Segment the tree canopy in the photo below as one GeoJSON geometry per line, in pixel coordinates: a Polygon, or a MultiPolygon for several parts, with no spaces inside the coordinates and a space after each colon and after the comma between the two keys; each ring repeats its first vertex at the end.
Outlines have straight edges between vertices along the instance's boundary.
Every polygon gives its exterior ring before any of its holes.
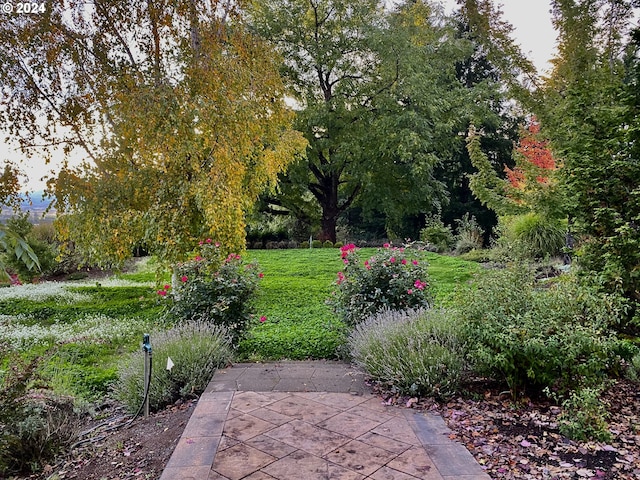
{"type": "Polygon", "coordinates": [[[25,155],[44,145],[49,153],[56,145],[66,151],[81,148],[86,161],[80,166],[65,166],[54,183],[59,232],[94,263],[119,263],[131,255],[133,247],[139,244],[169,262],[179,261],[204,237],[215,237],[226,249],[236,250],[244,247],[244,214],[261,190],[274,184],[278,173],[305,147],[303,138],[291,129],[291,112],[284,102],[284,89],[278,72],[279,58],[267,44],[246,30],[237,3],[219,0],[197,1],[122,2],[111,0],[53,3],[40,15],[7,15],[0,27],[0,72],[5,100],[0,116],[8,133],[19,141],[25,155]]]}
{"type": "Polygon", "coordinates": [[[553,71],[540,92],[539,113],[545,133],[551,140],[551,147],[564,166],[559,171],[566,194],[568,211],[581,237],[580,264],[596,283],[609,292],[623,295],[629,302],[629,320],[635,316],[635,329],[639,331],[640,273],[640,161],[638,156],[639,106],[638,86],[640,82],[638,55],[640,48],[638,29],[631,24],[632,10],[639,4],[626,0],[555,0],[553,4],[553,19],[559,34],[558,54],[553,63],[553,71]]]}
{"type": "Polygon", "coordinates": [[[337,220],[354,204],[367,211],[385,214],[387,231],[394,232],[404,216],[428,210],[445,195],[443,184],[433,176],[434,166],[452,149],[451,126],[466,99],[456,91],[454,61],[463,55],[465,46],[457,42],[450,27],[446,25],[440,12],[426,2],[408,2],[392,12],[385,11],[382,1],[370,0],[355,3],[342,0],[289,0],[283,1],[253,1],[251,19],[255,29],[278,48],[285,60],[282,73],[298,104],[295,126],[302,132],[309,143],[306,157],[291,165],[281,187],[281,195],[271,199],[298,214],[313,218],[316,210],[320,212],[321,238],[335,241],[337,220]],[[296,212],[302,204],[307,212],[296,212]]]}

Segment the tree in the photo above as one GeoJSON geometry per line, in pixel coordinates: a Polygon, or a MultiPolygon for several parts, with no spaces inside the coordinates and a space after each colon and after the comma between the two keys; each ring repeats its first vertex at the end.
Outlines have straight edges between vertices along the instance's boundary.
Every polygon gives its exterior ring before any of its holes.
{"type": "Polygon", "coordinates": [[[506,165],[502,166],[506,175],[504,179],[488,159],[481,146],[481,134],[472,126],[468,135],[467,144],[472,163],[478,171],[470,176],[470,187],[478,199],[499,215],[510,215],[529,212],[536,212],[548,219],[561,219],[566,217],[564,196],[558,184],[558,174],[556,161],[550,148],[548,139],[542,137],[540,131],[540,123],[533,117],[527,126],[520,131],[520,138],[513,148],[515,161],[513,168],[506,165]]]}
{"type": "Polygon", "coordinates": [[[53,183],[60,236],[74,244],[90,262],[118,264],[131,255],[134,246],[141,245],[171,264],[184,258],[201,237],[214,237],[229,251],[244,247],[244,216],[261,190],[274,184],[277,176],[304,146],[302,137],[290,129],[291,113],[284,103],[282,83],[277,71],[278,58],[266,44],[246,30],[238,4],[221,0],[198,2],[190,0],[124,3],[113,0],[91,2],[51,3],[42,15],[8,15],[0,27],[0,75],[8,97],[0,114],[8,133],[17,139],[26,155],[42,144],[49,154],[56,145],[68,152],[77,147],[84,151],[85,161],[81,166],[65,166],[53,183]]]}
{"type": "Polygon", "coordinates": [[[450,200],[442,207],[442,220],[447,224],[453,225],[466,214],[475,216],[485,231],[485,240],[489,239],[491,233],[497,222],[496,214],[476,198],[469,185],[469,177],[476,172],[460,132],[467,132],[471,123],[482,131],[480,143],[494,169],[501,171],[505,166],[510,167],[514,166],[513,145],[518,140],[519,126],[523,121],[523,116],[514,102],[514,95],[519,92],[529,92],[520,82],[522,78],[529,80],[535,77],[533,65],[526,60],[510,36],[512,27],[502,19],[502,12],[487,1],[463,0],[458,2],[460,6],[452,17],[458,37],[467,41],[471,45],[467,55],[456,63],[456,77],[474,98],[473,107],[466,116],[462,114],[451,133],[459,140],[456,150],[436,170],[436,176],[445,182],[450,200]]]}
{"type": "Polygon", "coordinates": [[[388,234],[400,234],[405,217],[429,211],[445,196],[444,186],[433,174],[435,165],[450,154],[455,142],[450,129],[462,111],[472,104],[455,77],[455,59],[464,57],[466,44],[455,39],[453,30],[446,25],[440,12],[426,1],[408,1],[392,12],[384,11],[383,2],[375,0],[352,2],[344,0],[270,0],[252,2],[252,22],[256,31],[276,45],[285,60],[282,72],[298,106],[295,125],[305,136],[309,144],[306,157],[291,165],[281,189],[284,194],[270,199],[294,211],[305,200],[305,217],[314,218],[313,208],[320,212],[320,238],[335,241],[337,221],[352,207],[357,206],[366,214],[384,213],[388,234]],[[308,202],[310,194],[315,204],[308,202]]]}
{"type": "Polygon", "coordinates": [[[590,278],[607,292],[619,294],[628,300],[628,317],[620,329],[638,332],[640,323],[640,227],[640,164],[638,154],[638,106],[638,53],[640,45],[636,32],[630,38],[633,2],[622,0],[555,0],[553,4],[554,23],[560,33],[557,59],[553,61],[554,68],[541,93],[542,99],[538,113],[555,154],[562,162],[561,176],[567,195],[569,212],[582,239],[579,250],[580,265],[590,278]]]}

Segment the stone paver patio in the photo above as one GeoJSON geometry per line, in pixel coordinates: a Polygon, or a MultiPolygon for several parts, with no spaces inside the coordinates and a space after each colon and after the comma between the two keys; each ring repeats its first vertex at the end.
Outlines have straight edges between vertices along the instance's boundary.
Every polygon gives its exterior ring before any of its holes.
{"type": "Polygon", "coordinates": [[[385,405],[364,384],[362,375],[344,363],[319,361],[315,362],[281,362],[265,364],[240,364],[217,372],[199,401],[176,448],[162,475],[160,480],[358,480],[362,479],[381,480],[486,480],[490,478],[463,446],[448,439],[449,430],[440,416],[385,405]]]}

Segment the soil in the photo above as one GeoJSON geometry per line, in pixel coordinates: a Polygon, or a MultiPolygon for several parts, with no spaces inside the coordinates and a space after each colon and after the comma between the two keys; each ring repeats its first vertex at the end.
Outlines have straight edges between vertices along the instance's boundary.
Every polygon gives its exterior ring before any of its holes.
{"type": "Polygon", "coordinates": [[[28,476],[15,477],[11,480],[65,480],[69,479],[82,480],[115,480],[136,479],[155,480],[159,478],[173,451],[195,407],[195,401],[188,401],[145,417],[141,415],[130,423],[131,417],[122,415],[121,408],[110,406],[96,417],[88,418],[86,424],[81,427],[82,434],[68,453],[54,464],[46,465],[41,473],[28,476]]]}
{"type": "MultiPolygon", "coordinates": [[[[598,480],[630,480],[640,478],[640,394],[637,383],[621,380],[613,384],[601,398],[608,405],[609,423],[613,439],[609,442],[579,442],[568,440],[558,432],[558,417],[562,409],[542,399],[535,401],[527,398],[515,404],[498,385],[476,384],[473,399],[460,397],[446,403],[439,403],[429,398],[411,398],[385,393],[383,387],[373,386],[383,403],[441,414],[452,431],[450,437],[465,445],[493,479],[571,479],[594,478],[598,480]]],[[[19,477],[13,480],[109,480],[142,479],[157,480],[170,457],[195,406],[195,401],[188,401],[147,417],[140,417],[129,426],[123,426],[126,420],[117,407],[110,407],[101,414],[102,420],[92,419],[82,428],[86,434],[80,438],[86,442],[77,446],[55,464],[47,465],[41,474],[19,477]]]]}

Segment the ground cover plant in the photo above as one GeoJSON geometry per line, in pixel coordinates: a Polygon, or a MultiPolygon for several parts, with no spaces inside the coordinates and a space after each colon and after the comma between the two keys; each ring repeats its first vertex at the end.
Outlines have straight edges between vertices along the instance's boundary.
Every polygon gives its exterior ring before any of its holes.
{"type": "MultiPolygon", "coordinates": [[[[246,255],[249,260],[257,262],[264,274],[255,304],[256,318],[248,332],[248,336],[239,343],[238,353],[241,358],[256,359],[277,359],[334,358],[343,353],[342,349],[349,331],[344,321],[335,315],[327,301],[336,289],[337,275],[345,266],[340,249],[313,249],[281,250],[249,250],[246,255]]],[[[425,264],[436,306],[448,302],[457,286],[468,282],[480,268],[476,263],[464,261],[459,259],[422,251],[416,253],[418,259],[425,264]]],[[[362,263],[379,251],[374,248],[361,248],[359,252],[362,263]]]]}

